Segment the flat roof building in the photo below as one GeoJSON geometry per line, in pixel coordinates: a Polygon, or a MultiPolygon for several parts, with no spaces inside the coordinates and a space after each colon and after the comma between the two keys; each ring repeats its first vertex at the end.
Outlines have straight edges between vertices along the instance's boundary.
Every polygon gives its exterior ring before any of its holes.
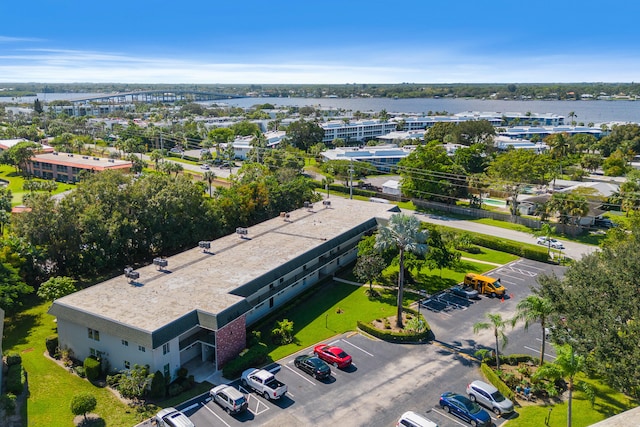
{"type": "Polygon", "coordinates": [[[386,221],[397,207],[389,205],[344,199],[330,199],[330,206],[320,202],[297,210],[210,242],[165,259],[164,266],[149,265],[136,270],[134,275],[117,277],[54,301],[49,312],[57,318],[59,345],[72,350],[79,360],[94,355],[107,359],[113,369],[128,369],[135,364],[149,365],[152,372],[158,370],[173,378],[179,368],[194,359],[210,367],[212,374],[246,347],[246,328],[356,258],[358,243],[363,234],[374,230],[380,221],[386,221]]]}
{"type": "Polygon", "coordinates": [[[81,171],[96,172],[107,170],[116,170],[129,171],[132,166],[132,162],[122,160],[97,157],[68,153],[51,152],[53,153],[39,154],[33,156],[27,166],[28,173],[32,175],[40,178],[66,182],[78,182],[80,178],[79,175],[81,171]]]}
{"type": "Polygon", "coordinates": [[[396,145],[390,144],[391,145],[377,146],[355,147],[344,147],[324,151],[320,154],[327,160],[349,160],[367,162],[376,168],[379,172],[391,172],[394,166],[398,164],[400,160],[408,156],[416,146],[411,147],[407,146],[403,147],[397,147],[396,145]]]}

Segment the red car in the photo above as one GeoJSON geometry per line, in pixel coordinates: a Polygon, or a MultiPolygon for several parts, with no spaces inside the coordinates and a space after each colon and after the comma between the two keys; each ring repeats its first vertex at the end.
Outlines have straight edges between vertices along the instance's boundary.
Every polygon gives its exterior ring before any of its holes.
{"type": "Polygon", "coordinates": [[[320,344],[314,347],[314,354],[326,362],[334,366],[342,369],[348,367],[352,362],[352,357],[339,347],[334,346],[330,346],[326,344],[320,344]]]}

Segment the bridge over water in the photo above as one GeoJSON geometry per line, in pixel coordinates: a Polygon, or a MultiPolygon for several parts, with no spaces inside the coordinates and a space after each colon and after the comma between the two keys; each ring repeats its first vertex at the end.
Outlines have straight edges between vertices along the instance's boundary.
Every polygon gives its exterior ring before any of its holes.
{"type": "Polygon", "coordinates": [[[188,90],[147,90],[143,91],[124,92],[109,94],[105,94],[87,97],[73,99],[69,100],[74,104],[102,103],[107,104],[123,104],[139,102],[142,103],[173,103],[177,101],[206,101],[243,98],[246,96],[231,94],[224,94],[211,92],[188,90]]]}

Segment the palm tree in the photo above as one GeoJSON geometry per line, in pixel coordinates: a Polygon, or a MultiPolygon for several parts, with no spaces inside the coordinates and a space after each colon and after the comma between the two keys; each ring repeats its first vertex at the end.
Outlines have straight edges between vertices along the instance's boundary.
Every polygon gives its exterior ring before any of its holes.
{"type": "Polygon", "coordinates": [[[322,184],[325,188],[327,192],[327,198],[331,197],[330,196],[329,187],[334,181],[334,178],[330,175],[326,175],[322,180],[322,184]]]}
{"type": "Polygon", "coordinates": [[[524,320],[524,327],[526,331],[530,323],[535,322],[540,323],[542,331],[542,340],[540,354],[540,365],[543,365],[544,361],[546,334],[546,321],[553,312],[553,308],[550,302],[546,299],[537,295],[530,295],[519,302],[516,307],[517,312],[515,316],[512,320],[514,326],[519,320],[524,320]]]}
{"type": "Polygon", "coordinates": [[[473,325],[473,329],[474,333],[478,333],[480,330],[491,329],[493,328],[495,339],[496,367],[498,371],[500,367],[499,341],[502,340],[502,348],[504,348],[508,342],[507,336],[505,335],[504,330],[509,320],[503,320],[501,314],[486,313],[486,315],[490,322],[478,322],[473,325]]]}
{"type": "Polygon", "coordinates": [[[577,114],[573,111],[571,111],[570,113],[569,111],[568,117],[572,119],[571,123],[574,127],[576,123],[575,118],[577,118],[577,114]]]}
{"type": "Polygon", "coordinates": [[[427,233],[420,229],[420,220],[416,217],[411,215],[397,214],[393,214],[390,218],[387,226],[381,228],[376,236],[375,249],[381,252],[390,248],[397,248],[399,251],[399,266],[396,327],[403,328],[402,316],[404,281],[404,261],[405,251],[419,255],[426,253],[427,249],[427,233]]]}
{"type": "Polygon", "coordinates": [[[161,150],[155,149],[157,150],[153,150],[150,154],[150,159],[154,162],[155,166],[155,169],[158,170],[158,165],[160,160],[164,159],[164,155],[161,150]]]}
{"type": "MultiPolygon", "coordinates": [[[[555,231],[555,227],[551,226],[549,222],[542,222],[539,230],[537,230],[533,233],[534,237],[546,237],[547,241],[548,251],[548,256],[550,253],[551,245],[551,241],[550,237],[555,231]]],[[[547,214],[549,213],[546,208],[549,208],[548,204],[545,204],[545,208],[544,212],[547,214]]]]}
{"type": "Polygon", "coordinates": [[[212,182],[215,180],[216,176],[214,172],[209,170],[205,171],[203,175],[203,179],[208,182],[209,188],[209,196],[212,197],[212,182]]]}
{"type": "Polygon", "coordinates": [[[577,374],[583,371],[585,364],[585,358],[574,353],[573,347],[569,344],[554,346],[556,351],[556,358],[554,362],[542,365],[533,375],[533,379],[543,378],[556,379],[564,378],[568,379],[568,389],[567,426],[571,427],[572,423],[572,396],[574,384],[574,379],[577,374]]]}

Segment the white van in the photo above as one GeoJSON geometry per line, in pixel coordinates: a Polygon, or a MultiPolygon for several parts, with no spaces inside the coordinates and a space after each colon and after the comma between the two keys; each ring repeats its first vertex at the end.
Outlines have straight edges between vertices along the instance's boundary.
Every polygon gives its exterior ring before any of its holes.
{"type": "Polygon", "coordinates": [[[398,427],[438,427],[436,423],[435,423],[412,411],[407,411],[401,416],[396,425],[398,427]]]}

